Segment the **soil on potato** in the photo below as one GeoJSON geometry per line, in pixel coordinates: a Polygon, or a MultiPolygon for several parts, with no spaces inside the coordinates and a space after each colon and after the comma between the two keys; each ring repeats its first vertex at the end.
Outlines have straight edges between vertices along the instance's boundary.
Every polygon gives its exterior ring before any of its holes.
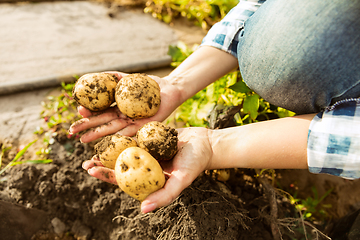
{"type": "Polygon", "coordinates": [[[175,128],[163,124],[159,122],[154,121],[144,125],[143,127],[139,129],[136,136],[138,140],[140,147],[146,150],[156,159],[160,161],[172,159],[178,150],[178,133],[175,128]]]}

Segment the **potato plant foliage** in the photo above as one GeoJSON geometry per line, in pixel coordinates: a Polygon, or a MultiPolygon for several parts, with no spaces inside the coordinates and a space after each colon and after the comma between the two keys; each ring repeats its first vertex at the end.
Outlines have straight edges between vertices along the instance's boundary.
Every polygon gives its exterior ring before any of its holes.
{"type": "Polygon", "coordinates": [[[232,8],[238,4],[239,0],[149,0],[146,2],[146,6],[144,10],[145,13],[151,13],[153,17],[161,20],[167,23],[171,23],[175,17],[184,17],[193,22],[197,25],[202,27],[203,29],[207,29],[215,23],[224,17],[232,8]]]}

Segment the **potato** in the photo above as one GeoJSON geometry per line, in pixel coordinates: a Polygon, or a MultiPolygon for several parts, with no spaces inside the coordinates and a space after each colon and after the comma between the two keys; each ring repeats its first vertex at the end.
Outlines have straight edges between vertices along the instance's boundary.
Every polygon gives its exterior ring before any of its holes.
{"type": "Polygon", "coordinates": [[[213,176],[219,181],[225,182],[229,180],[230,176],[230,169],[215,169],[217,170],[213,170],[213,176]]]}
{"type": "Polygon", "coordinates": [[[99,142],[94,146],[96,154],[98,155],[101,162],[104,166],[113,169],[115,168],[115,164],[118,157],[122,151],[129,147],[135,147],[137,146],[137,142],[133,139],[131,137],[119,135],[120,134],[112,134],[114,135],[109,135],[105,137],[99,142]]]}
{"type": "Polygon", "coordinates": [[[113,75],[106,73],[90,73],[84,75],[78,79],[73,89],[73,96],[77,103],[92,111],[100,111],[105,109],[109,107],[115,100],[115,91],[117,83],[117,79],[113,75]]]}
{"type": "Polygon", "coordinates": [[[121,112],[128,117],[134,119],[148,118],[156,114],[160,106],[161,99],[160,96],[160,88],[157,82],[145,74],[134,73],[136,74],[130,74],[120,79],[116,87],[115,99],[118,107],[121,112]]]}
{"type": "Polygon", "coordinates": [[[116,162],[115,169],[115,174],[116,180],[120,188],[129,195],[137,200],[142,201],[150,194],[160,189],[164,186],[165,182],[165,176],[163,172],[161,167],[155,158],[154,158],[146,151],[138,147],[129,147],[122,152],[119,156],[116,162]]]}
{"type": "Polygon", "coordinates": [[[175,154],[177,153],[178,149],[177,145],[178,143],[178,132],[173,128],[162,123],[156,121],[152,121],[147,123],[140,128],[137,133],[136,136],[140,148],[141,148],[149,152],[155,159],[160,160],[168,160],[172,159],[175,154]]]}

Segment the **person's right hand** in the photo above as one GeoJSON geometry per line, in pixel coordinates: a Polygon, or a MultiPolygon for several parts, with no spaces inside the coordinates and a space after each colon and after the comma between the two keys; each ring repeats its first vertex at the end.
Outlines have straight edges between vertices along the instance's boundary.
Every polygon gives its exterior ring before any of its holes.
{"type": "MultiPolygon", "coordinates": [[[[150,76],[159,84],[160,88],[161,102],[159,110],[154,116],[149,118],[136,120],[128,118],[128,117],[121,113],[117,106],[105,110],[100,112],[92,112],[82,106],[78,106],[78,112],[84,118],[72,124],[69,130],[70,135],[84,131],[88,131],[81,136],[81,142],[87,143],[107,135],[117,133],[128,136],[134,136],[139,128],[146,123],[152,121],[164,121],[181,103],[179,89],[164,79],[154,76],[150,76]]],[[[119,80],[123,77],[127,75],[126,73],[116,72],[110,72],[117,76],[119,80]]]]}

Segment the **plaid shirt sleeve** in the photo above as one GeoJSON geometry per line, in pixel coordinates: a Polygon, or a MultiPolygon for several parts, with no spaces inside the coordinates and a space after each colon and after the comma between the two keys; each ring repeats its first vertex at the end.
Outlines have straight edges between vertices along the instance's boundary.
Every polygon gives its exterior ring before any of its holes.
{"type": "Polygon", "coordinates": [[[220,22],[214,24],[202,41],[201,46],[210,46],[218,48],[231,54],[237,58],[237,48],[238,42],[237,37],[241,30],[243,29],[244,23],[248,18],[252,16],[257,9],[266,1],[264,0],[241,0],[220,22]]]}
{"type": "Polygon", "coordinates": [[[360,178],[360,98],[354,98],[341,101],[328,108],[323,112],[316,115],[309,126],[307,153],[308,157],[308,167],[310,172],[315,173],[324,173],[342,177],[348,179],[355,179],[360,178]]]}

